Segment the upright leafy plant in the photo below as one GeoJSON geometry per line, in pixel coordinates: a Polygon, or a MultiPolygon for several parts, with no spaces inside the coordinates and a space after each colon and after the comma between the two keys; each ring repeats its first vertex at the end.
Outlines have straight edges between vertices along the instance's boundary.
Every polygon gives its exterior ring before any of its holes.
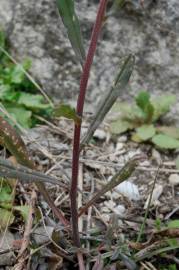
{"type": "MultiPolygon", "coordinates": [[[[80,247],[80,241],[78,229],[78,213],[76,200],[77,196],[78,177],[79,159],[80,151],[82,148],[82,146],[89,142],[90,139],[96,129],[102,121],[109,110],[116,100],[119,95],[121,89],[125,88],[128,82],[131,75],[134,64],[134,58],[132,55],[127,58],[121,70],[118,74],[112,87],[106,94],[105,98],[101,100],[100,105],[101,111],[97,110],[93,117],[94,119],[89,129],[80,146],[81,122],[82,121],[84,104],[86,91],[91,67],[96,48],[97,42],[102,25],[106,7],[107,0],[100,0],[100,2],[95,24],[92,32],[90,44],[85,61],[84,60],[83,70],[81,75],[79,96],[78,97],[76,111],[76,116],[74,116],[74,111],[68,108],[66,117],[73,119],[75,123],[73,146],[72,173],[71,187],[70,196],[71,205],[72,225],[72,229],[74,242],[77,247],[80,247]],[[78,121],[74,120],[78,118],[78,121]]],[[[79,52],[81,52],[82,44],[81,45],[82,38],[80,34],[79,24],[78,24],[76,15],[74,11],[74,1],[61,1],[57,0],[59,11],[65,26],[66,26],[69,38],[76,53],[79,59],[83,59],[83,53],[81,53],[79,58],[79,52]],[[78,30],[75,30],[77,26],[78,30]]],[[[55,111],[59,115],[65,115],[67,108],[62,106],[55,111]]]]}
{"type": "MultiPolygon", "coordinates": [[[[95,130],[103,120],[106,115],[120,94],[120,91],[126,87],[130,78],[134,64],[134,56],[130,55],[126,58],[122,67],[118,72],[113,85],[106,94],[104,99],[102,99],[99,105],[100,111],[98,109],[93,117],[93,120],[86,135],[80,145],[81,135],[81,127],[83,116],[84,102],[91,68],[100,32],[103,24],[107,1],[108,0],[100,0],[99,6],[91,37],[89,48],[86,57],[85,56],[79,24],[74,8],[74,1],[70,0],[57,0],[59,11],[65,26],[67,29],[68,35],[77,56],[82,66],[82,72],[81,76],[79,94],[77,102],[76,110],[67,105],[62,104],[61,106],[55,109],[56,115],[63,116],[74,120],[74,125],[73,153],[72,160],[72,172],[70,192],[71,220],[71,228],[69,228],[70,223],[64,216],[59,209],[55,207],[48,194],[45,187],[40,180],[36,182],[37,186],[51,208],[63,225],[72,231],[73,241],[77,249],[77,254],[80,270],[85,269],[83,259],[79,234],[78,223],[78,217],[84,212],[85,212],[92,203],[106,192],[123,181],[131,175],[137,165],[137,160],[130,161],[126,166],[112,178],[111,183],[107,184],[97,195],[82,208],[81,213],[77,207],[78,175],[80,151],[88,143],[95,130]]],[[[35,165],[29,157],[23,141],[13,128],[4,119],[0,117],[0,142],[16,157],[17,161],[23,165],[28,167],[34,171],[35,165]]],[[[28,169],[17,168],[19,175],[29,177],[28,169]]],[[[20,105],[29,106],[29,102],[23,95],[19,99],[20,105]]],[[[14,175],[14,169],[8,165],[7,165],[13,175],[14,175]]],[[[32,174],[40,178],[42,175],[36,172],[32,174]]],[[[43,179],[47,180],[45,175],[43,179]]]]}

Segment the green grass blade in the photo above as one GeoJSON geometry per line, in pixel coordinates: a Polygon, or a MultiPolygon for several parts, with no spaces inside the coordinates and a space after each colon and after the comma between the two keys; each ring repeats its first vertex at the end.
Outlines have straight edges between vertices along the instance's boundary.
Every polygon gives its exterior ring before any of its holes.
{"type": "Polygon", "coordinates": [[[85,52],[83,44],[83,39],[81,34],[79,21],[77,16],[75,12],[74,3],[74,1],[72,0],[56,0],[58,9],[63,22],[67,30],[68,36],[75,53],[79,60],[82,66],[85,58],[85,52]]]}
{"type": "Polygon", "coordinates": [[[79,212],[79,216],[80,216],[93,204],[102,196],[109,191],[110,191],[118,185],[126,180],[130,177],[137,167],[140,160],[144,160],[142,156],[137,156],[127,162],[122,168],[120,171],[115,174],[109,182],[88,201],[85,205],[85,206],[81,208],[79,212]]]}
{"type": "Polygon", "coordinates": [[[109,111],[119,96],[122,89],[123,90],[124,90],[128,83],[134,67],[135,59],[133,55],[129,55],[123,65],[115,80],[113,85],[102,100],[97,108],[98,108],[95,114],[92,122],[85,136],[82,140],[81,145],[82,146],[88,143],[92,137],[95,131],[101,123],[106,115],[109,111]]]}

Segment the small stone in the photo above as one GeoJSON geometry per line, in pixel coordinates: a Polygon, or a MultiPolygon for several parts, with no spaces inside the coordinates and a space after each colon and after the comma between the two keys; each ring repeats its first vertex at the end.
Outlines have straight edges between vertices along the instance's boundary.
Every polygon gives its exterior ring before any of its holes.
{"type": "Polygon", "coordinates": [[[51,238],[54,231],[54,227],[48,226],[47,225],[45,229],[44,226],[40,226],[42,227],[38,227],[34,232],[34,239],[36,243],[36,244],[41,245],[42,245],[49,241],[49,238],[51,238]]]}
{"type": "Polygon", "coordinates": [[[104,204],[107,208],[112,209],[117,205],[111,200],[107,201],[105,201],[104,204]]]}
{"type": "Polygon", "coordinates": [[[107,207],[105,206],[101,208],[101,213],[110,213],[112,211],[107,207]]]}
{"type": "Polygon", "coordinates": [[[10,248],[14,247],[13,246],[14,238],[13,234],[8,231],[7,231],[0,234],[0,242],[2,255],[1,253],[0,258],[0,266],[10,266],[14,264],[16,260],[15,255],[14,257],[14,252],[10,251],[10,248]],[[3,255],[3,251],[5,252],[3,255]]]}
{"type": "Polygon", "coordinates": [[[159,213],[164,214],[169,213],[171,211],[171,207],[168,206],[168,205],[164,205],[159,208],[159,213]]]}
{"type": "Polygon", "coordinates": [[[110,219],[110,215],[108,214],[102,214],[101,216],[105,223],[106,221],[108,223],[110,219]]]}
{"type": "Polygon", "coordinates": [[[123,149],[124,145],[122,142],[118,142],[116,146],[116,150],[119,151],[119,150],[123,149]]]}
{"type": "Polygon", "coordinates": [[[123,135],[124,136],[120,136],[118,139],[118,142],[122,142],[123,143],[127,141],[127,136],[123,135]]]}
{"type": "Polygon", "coordinates": [[[161,162],[161,156],[159,152],[155,149],[153,149],[152,152],[152,157],[157,163],[158,164],[162,163],[161,162]]]}
{"type": "Polygon", "coordinates": [[[122,205],[118,205],[114,208],[114,212],[119,215],[122,216],[124,216],[124,214],[126,210],[124,206],[122,205]]]}
{"type": "Polygon", "coordinates": [[[132,183],[129,181],[125,181],[123,182],[114,189],[119,192],[125,196],[130,200],[134,200],[135,201],[140,200],[140,196],[138,186],[136,184],[132,183]]]}
{"type": "Polygon", "coordinates": [[[169,177],[169,182],[172,186],[179,185],[179,174],[171,174],[169,177]]]}
{"type": "Polygon", "coordinates": [[[106,138],[106,132],[102,130],[98,129],[97,129],[94,134],[93,137],[98,139],[101,140],[105,140],[106,138]]]}
{"type": "Polygon", "coordinates": [[[149,166],[151,165],[149,161],[147,160],[146,160],[142,162],[141,161],[140,166],[150,167],[149,166]]]}

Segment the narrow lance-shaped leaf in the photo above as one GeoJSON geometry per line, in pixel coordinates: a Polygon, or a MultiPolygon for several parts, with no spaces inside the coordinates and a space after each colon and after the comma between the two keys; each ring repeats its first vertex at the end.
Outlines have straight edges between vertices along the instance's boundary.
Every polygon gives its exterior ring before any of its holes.
{"type": "Polygon", "coordinates": [[[67,190],[70,188],[65,184],[64,184],[54,177],[48,176],[35,170],[30,169],[27,167],[21,165],[17,165],[15,166],[10,162],[7,160],[1,159],[0,157],[0,177],[2,177],[10,179],[17,179],[23,182],[28,183],[35,182],[50,183],[56,185],[58,185],[63,188],[67,190]]]}
{"type": "Polygon", "coordinates": [[[74,50],[76,55],[80,61],[81,65],[83,66],[84,61],[85,57],[85,52],[83,44],[83,39],[81,34],[79,21],[77,16],[75,12],[74,3],[74,1],[72,0],[56,0],[58,9],[63,22],[67,30],[68,36],[72,46],[74,50]]]}
{"type": "Polygon", "coordinates": [[[94,119],[91,124],[85,136],[82,140],[81,145],[82,147],[89,142],[93,135],[95,131],[101,123],[119,96],[121,90],[124,90],[128,83],[134,67],[135,59],[133,55],[129,55],[126,60],[122,67],[122,68],[117,76],[113,85],[102,100],[97,108],[98,108],[94,116],[94,119]]]}
{"type": "Polygon", "coordinates": [[[98,192],[90,199],[82,209],[80,209],[79,216],[81,216],[91,205],[95,203],[95,201],[109,191],[110,191],[115,187],[124,181],[129,178],[134,171],[138,164],[139,160],[143,158],[144,157],[138,156],[134,158],[126,163],[122,169],[113,176],[109,183],[108,183],[98,192]]]}
{"type": "MultiPolygon", "coordinates": [[[[25,145],[23,141],[19,135],[16,131],[4,118],[0,116],[0,143],[4,146],[14,155],[16,159],[19,163],[32,169],[35,169],[35,165],[34,163],[29,156],[28,152],[25,145]]],[[[65,226],[69,224],[69,223],[64,217],[60,210],[55,206],[48,193],[45,186],[44,186],[43,182],[37,181],[36,184],[39,190],[42,194],[54,213],[65,226]]]]}
{"type": "Polygon", "coordinates": [[[55,107],[54,111],[54,115],[58,117],[65,117],[65,118],[73,120],[76,124],[80,124],[81,123],[81,119],[76,113],[75,109],[70,106],[71,105],[65,104],[60,104],[59,106],[55,107]]]}

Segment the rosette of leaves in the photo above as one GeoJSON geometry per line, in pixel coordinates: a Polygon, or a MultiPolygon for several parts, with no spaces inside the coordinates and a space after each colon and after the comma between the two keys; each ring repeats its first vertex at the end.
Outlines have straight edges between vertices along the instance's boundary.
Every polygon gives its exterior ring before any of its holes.
{"type": "Polygon", "coordinates": [[[179,128],[172,126],[164,126],[159,123],[162,116],[169,112],[170,108],[176,101],[176,96],[171,94],[169,95],[163,95],[156,97],[153,99],[147,91],[141,91],[135,99],[135,104],[130,104],[122,102],[116,102],[112,109],[112,111],[114,118],[110,125],[110,129],[112,133],[118,135],[128,131],[132,131],[131,139],[136,142],[144,142],[149,141],[151,142],[160,148],[165,149],[174,149],[179,148],[179,128]]]}
{"type": "Polygon", "coordinates": [[[25,76],[24,70],[28,71],[31,65],[30,61],[26,60],[21,64],[14,64],[7,56],[4,52],[8,50],[4,33],[0,30],[0,57],[1,55],[0,62],[0,101],[1,103],[0,107],[4,107],[19,124],[25,128],[29,128],[35,125],[37,121],[34,115],[48,116],[52,113],[52,109],[51,105],[47,104],[43,96],[39,94],[37,94],[37,90],[33,83],[25,76]]]}

